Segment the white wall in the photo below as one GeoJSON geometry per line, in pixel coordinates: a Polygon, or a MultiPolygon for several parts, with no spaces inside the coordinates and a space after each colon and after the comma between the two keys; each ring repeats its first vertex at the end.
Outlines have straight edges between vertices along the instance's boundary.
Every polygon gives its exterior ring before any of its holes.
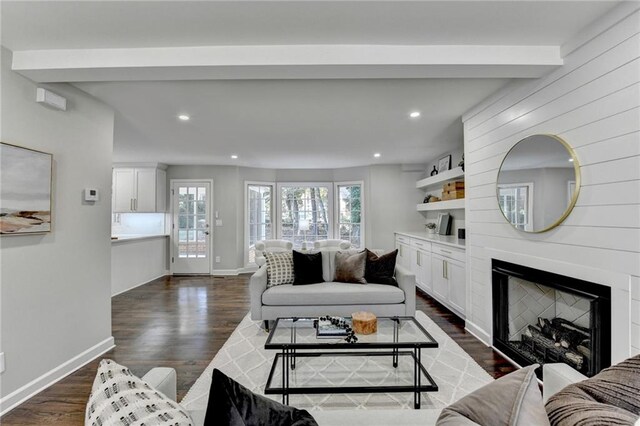
{"type": "Polygon", "coordinates": [[[111,109],[80,91],[66,84],[47,86],[68,99],[68,110],[64,112],[48,109],[35,102],[36,85],[10,70],[11,52],[3,48],[1,69],[2,103],[0,137],[2,141],[52,153],[54,162],[53,181],[52,232],[48,234],[25,236],[4,236],[0,238],[1,320],[0,350],[6,355],[6,371],[0,375],[2,411],[29,394],[72,370],[112,346],[110,291],[110,195],[114,115],[111,109]],[[94,204],[82,203],[82,192],[85,187],[99,188],[101,199],[94,204]]]}
{"type": "Polygon", "coordinates": [[[394,230],[422,230],[424,219],[416,210],[416,204],[421,201],[422,192],[415,188],[415,181],[420,178],[420,172],[403,172],[401,165],[377,165],[377,166],[336,169],[265,169],[229,166],[169,166],[167,172],[168,179],[214,179],[214,206],[223,222],[223,227],[214,227],[214,256],[221,256],[221,263],[214,263],[214,270],[234,271],[244,267],[244,181],[291,182],[330,182],[360,180],[365,184],[365,206],[366,224],[365,243],[367,247],[390,249],[394,247],[394,230]]]}
{"type": "Polygon", "coordinates": [[[112,241],[111,276],[111,296],[119,294],[167,274],[168,269],[169,237],[156,237],[144,239],[125,239],[112,241]]]}
{"type": "Polygon", "coordinates": [[[613,362],[640,350],[640,322],[639,303],[630,303],[630,291],[637,296],[640,271],[640,65],[640,13],[618,8],[590,28],[605,28],[604,33],[578,36],[586,43],[565,57],[565,65],[543,78],[501,91],[463,116],[465,138],[467,217],[468,286],[470,294],[467,314],[468,328],[489,342],[491,333],[491,257],[516,257],[536,268],[543,265],[558,272],[612,286],[613,310],[613,362]],[[558,228],[542,234],[523,234],[506,223],[498,209],[495,192],[498,169],[505,154],[518,140],[536,133],[556,134],[565,139],[577,152],[583,181],[577,204],[571,215],[558,228]]]}

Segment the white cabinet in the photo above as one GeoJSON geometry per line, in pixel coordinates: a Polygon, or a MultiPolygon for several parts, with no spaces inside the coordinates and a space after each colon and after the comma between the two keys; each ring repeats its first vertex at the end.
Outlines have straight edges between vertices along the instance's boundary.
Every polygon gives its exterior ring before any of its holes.
{"type": "Polygon", "coordinates": [[[432,293],[432,285],[431,262],[431,252],[424,249],[417,249],[415,258],[416,262],[416,267],[415,271],[416,279],[416,284],[419,288],[428,293],[432,293]]]}
{"type": "Polygon", "coordinates": [[[414,273],[417,287],[431,296],[450,309],[464,319],[466,307],[466,257],[463,245],[455,245],[449,242],[443,243],[437,239],[443,237],[415,237],[397,233],[396,238],[396,247],[398,251],[397,264],[414,273]]]}
{"type": "Polygon", "coordinates": [[[451,309],[457,314],[464,318],[466,308],[466,281],[465,264],[459,260],[452,257],[447,257],[434,252],[432,255],[432,269],[433,291],[434,296],[441,302],[451,309]]]}
{"type": "Polygon", "coordinates": [[[145,167],[147,168],[113,168],[113,182],[112,207],[114,213],[129,213],[134,212],[139,213],[162,212],[166,212],[166,171],[158,168],[145,167]]]}

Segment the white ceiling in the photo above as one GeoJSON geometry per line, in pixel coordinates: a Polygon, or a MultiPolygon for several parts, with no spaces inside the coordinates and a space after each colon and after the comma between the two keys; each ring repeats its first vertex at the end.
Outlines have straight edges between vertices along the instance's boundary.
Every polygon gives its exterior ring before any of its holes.
{"type": "Polygon", "coordinates": [[[462,144],[462,125],[459,116],[467,109],[502,86],[506,81],[499,79],[426,79],[420,80],[397,79],[393,80],[294,80],[83,83],[77,86],[113,106],[118,112],[115,133],[114,161],[158,161],[173,164],[238,164],[257,167],[284,168],[319,168],[356,166],[374,163],[421,163],[462,144]],[[181,122],[175,117],[180,113],[188,113],[192,118],[187,122],[181,122]],[[423,115],[418,119],[410,119],[407,114],[418,109],[423,115]],[[372,156],[375,151],[383,156],[375,161],[372,156]],[[239,160],[230,160],[230,154],[239,154],[239,160]]]}
{"type": "MultiPolygon", "coordinates": [[[[47,58],[39,49],[94,49],[74,54],[91,58],[90,54],[108,48],[128,49],[158,47],[281,45],[296,59],[294,45],[410,45],[414,46],[447,45],[454,51],[457,46],[477,45],[469,49],[471,62],[484,65],[482,78],[371,79],[371,70],[340,61],[339,50],[331,51],[333,64],[349,70],[350,79],[318,79],[311,74],[297,79],[232,80],[156,81],[108,81],[109,63],[94,71],[89,71],[77,86],[116,108],[114,161],[162,162],[172,164],[231,164],[275,168],[323,168],[356,166],[377,163],[424,163],[462,144],[461,114],[509,82],[508,77],[532,76],[522,72],[529,64],[502,64],[500,56],[484,57],[481,48],[506,45],[534,49],[540,46],[559,46],[617,4],[611,1],[528,1],[354,2],[301,1],[287,2],[256,1],[208,2],[173,1],[155,2],[80,1],[2,2],[2,44],[14,51],[30,51],[47,58]],[[420,110],[423,116],[418,120],[408,119],[409,111],[420,110]],[[187,123],[175,119],[180,112],[193,116],[187,123]],[[372,153],[381,152],[383,157],[373,160],[372,153]],[[230,154],[238,154],[240,158],[232,161],[230,154]]],[[[390,75],[410,77],[410,52],[397,62],[385,64],[390,75]]],[[[452,61],[445,75],[469,77],[475,68],[452,61]]],[[[232,75],[244,67],[237,58],[238,68],[218,66],[232,75]]],[[[132,80],[135,68],[121,73],[132,80]]],[[[60,56],[72,58],[73,50],[67,50],[60,56]]],[[[424,57],[421,63],[429,64],[432,58],[424,57]]]]}
{"type": "Polygon", "coordinates": [[[184,46],[291,44],[385,44],[418,45],[560,45],[616,4],[611,1],[416,1],[412,2],[390,1],[292,1],[286,2],[252,1],[162,1],[158,2],[136,1],[10,1],[2,0],[2,44],[12,50],[49,49],[153,47],[184,46]]]}

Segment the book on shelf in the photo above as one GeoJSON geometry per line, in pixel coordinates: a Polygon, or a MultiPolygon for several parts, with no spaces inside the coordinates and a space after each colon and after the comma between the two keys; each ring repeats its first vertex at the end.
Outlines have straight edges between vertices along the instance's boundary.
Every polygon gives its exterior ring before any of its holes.
{"type": "MultiPolygon", "coordinates": [[[[316,328],[316,338],[342,338],[346,337],[348,333],[346,329],[333,324],[328,320],[318,320],[316,328]]],[[[351,319],[344,318],[349,326],[351,326],[351,319]]]]}

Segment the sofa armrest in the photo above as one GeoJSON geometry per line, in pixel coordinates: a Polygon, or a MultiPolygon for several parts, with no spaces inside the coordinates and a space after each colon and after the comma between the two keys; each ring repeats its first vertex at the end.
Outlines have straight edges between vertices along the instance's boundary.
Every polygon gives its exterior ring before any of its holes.
{"type": "Polygon", "coordinates": [[[152,387],[161,392],[173,401],[177,401],[177,377],[175,369],[166,367],[157,367],[152,369],[141,378],[152,387]]]}
{"type": "Polygon", "coordinates": [[[588,378],[568,365],[563,363],[548,363],[543,366],[543,376],[544,380],[543,391],[543,402],[546,403],[549,398],[568,385],[585,380],[588,378]]]}
{"type": "Polygon", "coordinates": [[[414,317],[416,308],[416,291],[415,274],[414,274],[401,266],[397,265],[395,271],[395,275],[399,288],[403,290],[405,294],[405,315],[414,317]]]}
{"type": "Polygon", "coordinates": [[[262,295],[267,287],[267,270],[266,265],[260,267],[257,272],[256,272],[251,276],[249,285],[250,289],[250,296],[251,318],[252,320],[257,321],[262,320],[262,295]]]}

